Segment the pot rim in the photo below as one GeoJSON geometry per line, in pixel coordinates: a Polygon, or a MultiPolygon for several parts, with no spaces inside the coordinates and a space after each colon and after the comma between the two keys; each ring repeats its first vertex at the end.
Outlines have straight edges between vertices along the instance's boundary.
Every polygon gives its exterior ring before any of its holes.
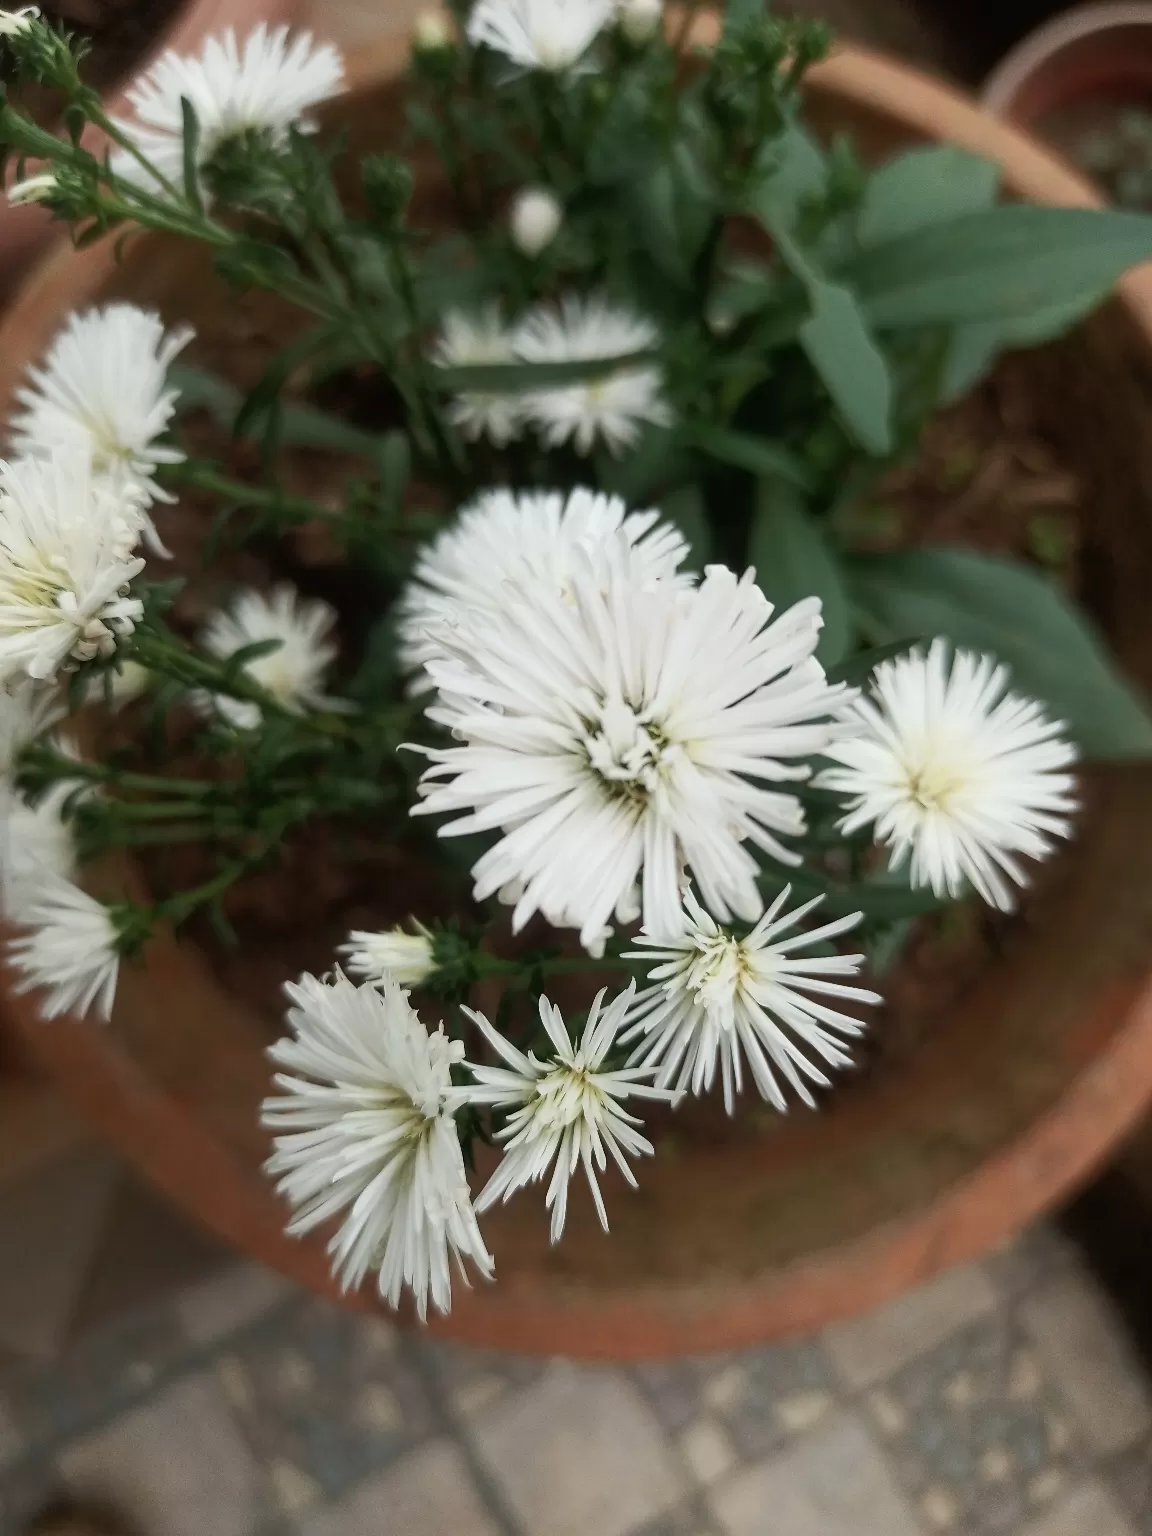
{"type": "Polygon", "coordinates": [[[1024,87],[1059,54],[1072,51],[1079,43],[1103,33],[1124,28],[1148,27],[1152,41],[1152,4],[1144,0],[1112,0],[1112,3],[1080,5],[1062,13],[1038,27],[1010,50],[992,72],[982,88],[979,99],[985,110],[1000,118],[1013,119],[1016,103],[1024,87]]]}
{"type": "MultiPolygon", "coordinates": [[[[1118,986],[1102,989],[1090,1014],[1101,1045],[1046,1108],[954,1182],[855,1237],[806,1253],[785,1266],[751,1277],[701,1280],[672,1292],[594,1293],[517,1285],[511,1274],[496,1289],[459,1290],[450,1319],[431,1324],[431,1331],[478,1343],[593,1358],[630,1358],[745,1345],[820,1325],[881,1302],[949,1265],[972,1259],[1013,1233],[1089,1175],[1142,1116],[1152,1095],[1152,966],[1145,965],[1118,986]]],[[[272,1188],[167,1086],[152,1083],[112,1033],[73,1019],[42,1025],[32,999],[5,993],[2,1005],[34,1052],[108,1138],[123,1147],[154,1183],[236,1247],[257,1254],[315,1290],[336,1297],[320,1245],[287,1240],[272,1188]]],[[[1088,184],[1025,134],[992,118],[941,82],[873,52],[845,47],[814,72],[815,91],[882,114],[921,136],[991,156],[1003,164],[1010,191],[1042,202],[1093,207],[1101,201],[1088,184]]],[[[113,241],[104,241],[76,254],[67,246],[44,262],[0,330],[0,411],[20,373],[67,308],[90,299],[113,266],[113,241]]],[[[408,49],[406,37],[389,37],[349,59],[350,90],[363,90],[393,74],[408,49]]],[[[1119,288],[1122,304],[1152,354],[1152,268],[1152,263],[1130,274],[1119,288]]],[[[193,947],[173,943],[172,948],[189,988],[206,963],[193,947]]],[[[369,1309],[376,1304],[366,1293],[345,1301],[369,1309]]],[[[715,36],[715,22],[707,17],[699,39],[715,36]]]]}

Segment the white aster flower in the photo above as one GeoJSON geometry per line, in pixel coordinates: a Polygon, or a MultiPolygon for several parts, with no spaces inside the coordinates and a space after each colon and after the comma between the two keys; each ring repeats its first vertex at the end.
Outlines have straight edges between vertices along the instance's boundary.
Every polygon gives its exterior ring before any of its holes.
{"type": "Polygon", "coordinates": [[[509,223],[512,240],[519,250],[530,257],[535,257],[556,238],[563,222],[563,207],[555,195],[546,188],[528,187],[519,191],[514,198],[509,211],[509,223]]]}
{"type": "Polygon", "coordinates": [[[38,202],[48,199],[57,189],[58,181],[55,173],[49,171],[35,174],[13,183],[8,187],[6,195],[9,204],[14,207],[38,202]]]}
{"type": "Polygon", "coordinates": [[[22,925],[31,930],[8,943],[9,964],[20,974],[14,990],[21,994],[39,989],[41,1015],[48,1020],[69,1012],[84,1015],[93,1009],[106,1021],[110,1016],[117,984],[119,964],[118,934],[110,908],[67,880],[47,876],[21,917],[22,925]]]}
{"type": "Polygon", "coordinates": [[[129,595],[128,585],[145,564],[128,554],[138,529],[120,496],[92,470],[87,452],[62,450],[47,460],[30,458],[0,463],[0,687],[23,677],[50,682],[60,670],[114,652],[118,641],[131,633],[143,610],[140,602],[129,595]]]}
{"type": "MultiPolygon", "coordinates": [[[[18,410],[10,420],[11,442],[17,452],[48,458],[62,451],[88,450],[94,470],[127,499],[145,504],[176,499],[157,485],[154,476],[159,465],[180,462],[186,456],[178,449],[160,441],[172,417],[179,392],[166,384],[171,363],[193,336],[186,326],[166,332],[159,315],[129,303],[116,302],[74,313],[51,344],[41,364],[28,369],[28,382],[17,391],[18,410]]],[[[142,531],[154,548],[159,546],[149,518],[139,513],[142,531]]]]}
{"type": "Polygon", "coordinates": [[[873,676],[870,698],[857,698],[850,712],[858,733],[833,742],[826,752],[840,766],[822,771],[815,783],[849,798],[849,809],[841,824],[846,834],[873,823],[875,840],[889,848],[891,869],[909,864],[912,885],[930,887],[938,896],[958,897],[969,884],[989,904],[1009,912],[1015,905],[1014,887],[1028,883],[1022,859],[1041,860],[1053,850],[1054,840],[1068,836],[1076,806],[1075,749],[1062,735],[1063,725],[1049,720],[1040,704],[1008,690],[1009,671],[990,657],[958,649],[952,659],[947,641],[936,639],[928,648],[880,664],[873,676]]]}
{"type": "Polygon", "coordinates": [[[616,0],[476,0],[466,27],[470,43],[484,45],[505,56],[520,69],[560,72],[580,63],[582,70],[593,66],[585,56],[596,37],[608,25],[615,11],[616,0]]]}
{"type": "Polygon", "coordinates": [[[499,1033],[483,1015],[464,1007],[501,1059],[505,1066],[467,1065],[477,1085],[458,1091],[461,1101],[491,1105],[512,1111],[496,1139],[504,1143],[503,1159],[475,1203],[479,1213],[528,1184],[542,1180],[553,1169],[545,1201],[552,1214],[551,1242],[558,1242],[565,1224],[569,1182],[579,1163],[583,1165],[602,1227],[608,1231],[607,1217],[596,1174],[606,1168],[606,1150],[633,1188],[637,1183],[626,1157],[652,1154],[652,1145],[637,1131],[643,1121],[621,1108],[623,1100],[635,1098],[672,1102],[677,1094],[650,1084],[654,1069],[634,1066],[604,1071],[603,1063],[618,1034],[635,993],[634,984],[604,1008],[604,990],[596,995],[579,1043],[574,1045],[560,1012],[545,996],[539,999],[539,1017],[556,1054],[547,1060],[520,1051],[499,1033]]]}
{"type": "Polygon", "coordinates": [[[63,815],[64,804],[77,787],[74,782],[57,782],[41,795],[35,805],[31,804],[14,787],[0,782],[0,887],[4,917],[21,922],[35,905],[46,880],[70,881],[75,873],[75,852],[71,830],[63,815]]]}
{"type": "Polygon", "coordinates": [[[402,987],[418,987],[436,971],[431,933],[418,922],[412,922],[416,932],[410,933],[399,927],[384,931],[353,930],[349,935],[348,941],[337,948],[344,957],[346,970],[357,979],[379,982],[389,973],[402,987]]]}
{"type": "Polygon", "coordinates": [[[39,7],[32,5],[26,5],[13,10],[0,10],[0,37],[8,37],[17,35],[28,30],[41,14],[39,7]]]}
{"type": "Polygon", "coordinates": [[[726,1110],[732,1115],[736,1093],[741,1092],[744,1060],[762,1097],[783,1111],[788,1107],[777,1074],[811,1107],[815,1102],[804,1078],[825,1088],[831,1084],[818,1062],[837,1068],[852,1063],[839,1038],[861,1034],[862,1020],[821,999],[843,999],[857,1005],[881,1002],[876,993],[837,979],[857,975],[864,955],[804,955],[797,952],[839,937],[861,922],[861,912],[841,917],[811,931],[792,932],[824,898],[818,897],[789,912],[787,886],[748,935],[739,939],[717,924],[687,889],[677,927],[655,934],[644,931],[635,942],[646,947],[625,957],[659,963],[647,974],[651,985],[640,992],[630,1010],[623,1039],[641,1038],[630,1059],[632,1064],[657,1067],[656,1084],[700,1094],[711,1089],[719,1064],[726,1110]]]}
{"type": "Polygon", "coordinates": [[[808,599],[776,617],[749,571],[741,581],[723,566],[709,567],[699,587],[685,591],[666,581],[643,586],[629,568],[627,544],[618,537],[615,569],[575,562],[565,603],[547,581],[509,592],[500,610],[464,612],[442,638],[453,659],[427,665],[441,698],[431,717],[448,726],[460,745],[422,749],[431,760],[414,813],[464,812],[441,836],[500,830],[503,834],[472,868],[478,901],[515,885],[514,931],[540,910],[551,922],[579,927],[586,947],[602,939],[605,926],[634,912],[634,887],[640,879],[644,922],[654,932],[677,920],[682,865],[690,867],[711,911],[754,921],[764,909],[749,842],[783,861],[797,861],[780,839],[801,834],[805,820],[798,798],[775,786],[809,776],[805,759],[824,750],[833,730],[828,717],[847,698],[847,689],[830,686],[814,654],[822,622],[819,599],[808,599]]]}
{"type": "Polygon", "coordinates": [[[276,1042],[268,1054],[283,1069],[274,1080],[281,1094],[264,1101],[263,1123],[276,1132],[275,1151],[265,1167],[296,1211],[288,1231],[299,1235],[343,1213],[343,1220],[328,1248],[345,1290],[357,1287],[371,1269],[378,1271],[378,1292],[395,1308],[403,1286],[411,1288],[421,1320],[426,1317],[429,1294],[437,1309],[447,1313],[451,1303],[450,1258],[472,1260],[487,1279],[493,1268],[475,1220],[452,1109],[451,1064],[462,1057],[463,1047],[439,1030],[428,1032],[393,977],[357,986],[338,972],[326,983],[308,974],[285,988],[292,1005],[286,1017],[293,1036],[276,1042]]]}
{"type": "MultiPolygon", "coordinates": [[[[206,164],[226,140],[251,130],[266,133],[276,145],[286,141],[290,127],[309,132],[315,126],[305,114],[343,89],[343,62],[339,51],[329,43],[318,43],[308,31],[291,34],[286,26],[271,28],[261,21],[240,44],[233,28],[208,39],[197,56],[182,56],[169,49],[127,93],[136,118],[116,123],[164,178],[179,189],[183,187],[184,169],[182,97],[190,102],[199,125],[198,166],[206,164]]],[[[111,162],[114,173],[136,184],[154,186],[154,179],[126,149],[114,149],[111,162]]]]}
{"type": "Polygon", "coordinates": [[[64,708],[55,689],[29,681],[20,681],[0,690],[0,779],[9,779],[14,772],[17,760],[24,748],[48,732],[63,718],[64,708]]]}
{"type": "MultiPolygon", "coordinates": [[[[223,661],[246,647],[275,640],[278,648],[243,663],[242,672],[284,707],[297,713],[309,709],[344,708],[344,703],[323,693],[324,676],[338,653],[331,634],[336,621],[335,611],[324,601],[303,599],[289,584],[280,584],[267,593],[248,588],[238,593],[229,608],[211,615],[199,638],[203,650],[223,661]]],[[[211,705],[238,729],[256,729],[262,719],[259,704],[219,694],[211,697],[211,705]]]]}
{"type": "MultiPolygon", "coordinates": [[[[430,357],[436,366],[452,368],[505,364],[514,361],[511,335],[496,305],[490,304],[473,313],[457,310],[447,312],[430,357]]],[[[470,442],[487,436],[499,448],[520,436],[523,429],[523,398],[514,391],[464,391],[449,401],[447,416],[470,442]]]]}
{"type": "Polygon", "coordinates": [[[689,549],[675,526],[660,522],[657,510],[628,512],[622,499],[579,486],[570,492],[489,490],[462,509],[454,522],[420,551],[413,575],[398,603],[399,656],[402,667],[411,672],[447,655],[437,636],[443,628],[454,624],[462,610],[500,611],[512,586],[544,584],[568,601],[570,577],[577,563],[588,563],[605,584],[618,557],[618,538],[625,539],[634,580],[643,587],[664,579],[686,586],[693,578],[676,574],[689,549]]]}
{"type": "MultiPolygon", "coordinates": [[[[529,392],[523,399],[523,411],[550,448],[571,440],[578,453],[587,455],[599,437],[616,456],[634,444],[644,424],[669,425],[673,415],[662,393],[662,371],[651,363],[629,364],[596,378],[529,392]]],[[[567,293],[557,305],[540,305],[523,317],[513,337],[513,352],[523,362],[540,364],[612,359],[649,351],[658,345],[659,335],[651,321],[631,311],[614,306],[599,294],[585,298],[567,293]]]]}

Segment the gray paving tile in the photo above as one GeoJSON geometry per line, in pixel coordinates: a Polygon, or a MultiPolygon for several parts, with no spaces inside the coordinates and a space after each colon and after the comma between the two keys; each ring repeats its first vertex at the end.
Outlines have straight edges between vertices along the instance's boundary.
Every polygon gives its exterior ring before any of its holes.
{"type": "Polygon", "coordinates": [[[473,1414],[485,1411],[509,1390],[530,1386],[540,1378],[549,1365],[546,1358],[453,1344],[440,1340],[420,1339],[417,1346],[438,1388],[454,1414],[467,1418],[473,1414]]]}
{"type": "Polygon", "coordinates": [[[502,1536],[499,1527],[485,1508],[459,1446],[440,1438],[411,1451],[385,1472],[376,1474],[335,1506],[309,1514],[295,1525],[298,1536],[502,1536]]]}
{"type": "Polygon", "coordinates": [[[862,1421],[850,1410],[841,1409],[816,1431],[803,1436],[777,1455],[743,1470],[713,1490],[710,1501],[725,1536],[766,1536],[779,1530],[782,1536],[920,1536],[917,1520],[893,1479],[891,1471],[862,1421]]]}
{"type": "Polygon", "coordinates": [[[1043,1514],[1032,1520],[1019,1532],[1019,1536],[1135,1536],[1135,1532],[1107,1491],[1096,1481],[1086,1481],[1070,1490],[1054,1502],[1043,1514]]]}
{"type": "Polygon", "coordinates": [[[823,1339],[833,1364],[849,1389],[871,1386],[933,1348],[958,1329],[993,1310],[999,1298],[986,1272],[978,1265],[966,1265],[943,1272],[926,1283],[865,1314],[836,1323],[824,1330],[823,1339]]]}
{"type": "Polygon", "coordinates": [[[288,1281],[264,1266],[247,1261],[232,1265],[182,1290],[174,1299],[174,1311],[190,1340],[201,1345],[213,1344],[258,1321],[274,1307],[299,1293],[288,1281]]]}
{"type": "Polygon", "coordinates": [[[1099,1453],[1114,1454],[1137,1442],[1152,1426],[1152,1388],[1110,1299],[1088,1276],[1069,1270],[1055,1276],[1023,1298],[1018,1314],[1049,1374],[1056,1381],[1072,1405],[1084,1437],[1099,1453]]]}
{"type": "Polygon", "coordinates": [[[259,1471],[226,1408],[215,1382],[208,1374],[185,1377],[148,1402],[72,1444],[60,1457],[60,1468],[69,1489],[80,1497],[98,1497],[121,1510],[150,1536],[247,1536],[265,1515],[259,1471]]]}
{"type": "Polygon", "coordinates": [[[371,1473],[389,1464],[433,1429],[434,1415],[424,1382],[406,1351],[397,1348],[397,1333],[385,1320],[357,1315],[325,1302],[308,1299],[278,1310],[264,1322],[240,1335],[215,1361],[217,1380],[256,1458],[266,1469],[278,1502],[291,1514],[323,1498],[335,1499],[371,1473]]]}
{"type": "Polygon", "coordinates": [[[1152,1536],[1152,1435],[1144,1437],[1126,1450],[1101,1463],[1101,1473],[1140,1536],[1152,1536]]]}
{"type": "Polygon", "coordinates": [[[605,1368],[580,1368],[555,1362],[534,1385],[509,1394],[490,1410],[471,1419],[465,1429],[504,1500],[530,1536],[621,1536],[675,1508],[688,1493],[687,1481],[648,1404],[625,1373],[605,1368]]]}
{"type": "Polygon", "coordinates": [[[1078,1466],[1075,1428],[1066,1405],[1046,1379],[1025,1337],[1002,1312],[975,1322],[865,1394],[862,1404],[909,1497],[929,1530],[962,1532],[964,1536],[1003,1536],[1064,1489],[1078,1466]]]}

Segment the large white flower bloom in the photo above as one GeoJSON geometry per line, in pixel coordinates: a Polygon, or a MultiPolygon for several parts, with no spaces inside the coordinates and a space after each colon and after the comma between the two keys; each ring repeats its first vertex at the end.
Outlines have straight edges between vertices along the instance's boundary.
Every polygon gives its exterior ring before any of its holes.
{"type": "Polygon", "coordinates": [[[545,583],[557,595],[566,594],[576,558],[602,569],[605,581],[618,556],[617,537],[626,539],[633,576],[642,587],[664,578],[687,584],[691,578],[676,574],[689,549],[676,527],[660,522],[657,510],[628,512],[622,499],[581,487],[570,492],[490,490],[463,508],[455,522],[421,550],[412,578],[397,605],[401,665],[410,672],[446,654],[437,637],[445,625],[452,625],[462,610],[500,611],[512,585],[545,583]]]}
{"type": "MultiPolygon", "coordinates": [[[[277,648],[243,663],[243,672],[288,710],[297,711],[343,707],[343,703],[323,694],[324,676],[338,653],[331,634],[337,618],[334,610],[323,601],[302,599],[293,587],[282,583],[267,593],[248,588],[238,593],[229,608],[211,615],[200,636],[201,647],[214,657],[225,661],[243,648],[267,641],[277,641],[277,648]]],[[[241,729],[256,729],[261,719],[260,705],[220,694],[212,696],[211,703],[229,722],[241,729]]]]}
{"type": "Polygon", "coordinates": [[[120,959],[115,925],[109,908],[67,880],[48,875],[19,919],[30,930],[8,943],[9,964],[18,972],[17,993],[41,990],[40,1007],[46,1020],[73,1012],[83,1015],[93,1008],[104,1021],[109,1018],[114,1000],[120,959]]]}
{"type": "Polygon", "coordinates": [[[807,599],[777,617],[749,572],[740,581],[726,567],[710,566],[699,588],[685,590],[665,581],[645,586],[634,578],[627,543],[618,537],[615,569],[585,559],[574,563],[566,602],[547,581],[509,592],[500,610],[463,613],[443,641],[454,659],[427,665],[441,698],[430,716],[448,726],[461,745],[423,749],[431,760],[414,813],[465,812],[441,836],[500,830],[504,834],[473,866],[478,901],[512,885],[519,891],[512,926],[518,930],[539,910],[554,924],[578,926],[585,946],[596,945],[615,912],[621,922],[634,914],[634,885],[640,877],[644,922],[653,932],[677,921],[682,865],[690,867],[708,905],[719,917],[759,918],[763,905],[749,842],[781,860],[796,861],[780,839],[803,832],[804,814],[797,797],[774,786],[809,776],[805,759],[825,749],[831,736],[830,714],[846,699],[847,689],[830,686],[814,654],[822,622],[819,599],[807,599]]]}
{"type": "Polygon", "coordinates": [[[873,822],[876,841],[888,846],[893,870],[909,864],[912,884],[931,887],[939,896],[957,897],[969,884],[990,904],[1008,912],[1015,904],[1013,887],[1028,883],[1022,859],[1044,859],[1069,831],[1076,807],[1075,750],[1036,702],[1008,690],[1009,672],[992,658],[959,649],[951,659],[946,641],[934,640],[926,653],[917,651],[879,665],[874,674],[870,698],[858,698],[850,712],[859,732],[835,741],[826,751],[840,766],[822,771],[816,783],[849,798],[849,811],[840,825],[847,834],[873,822]]]}
{"type": "MultiPolygon", "coordinates": [[[[343,90],[343,62],[339,51],[329,43],[317,43],[308,31],[291,34],[286,26],[271,28],[261,21],[240,44],[233,28],[207,40],[198,56],[182,56],[169,49],[127,93],[136,117],[117,124],[163,177],[180,189],[184,178],[182,98],[189,100],[199,125],[198,164],[203,166],[228,138],[252,130],[269,133],[274,143],[283,143],[291,126],[306,132],[314,126],[307,117],[309,110],[343,90]]],[[[112,151],[112,169],[120,177],[155,190],[155,180],[125,148],[112,151]]]]}
{"type": "MultiPolygon", "coordinates": [[[[432,362],[438,367],[456,368],[506,364],[514,361],[512,337],[495,303],[473,312],[452,309],[445,315],[440,333],[431,351],[432,362]]],[[[499,448],[522,434],[524,417],[522,396],[513,391],[464,391],[452,398],[447,407],[448,417],[470,442],[486,436],[499,448]]]]}
{"type": "Polygon", "coordinates": [[[63,815],[64,804],[76,787],[75,783],[63,782],[52,785],[33,806],[12,786],[0,782],[0,887],[4,917],[21,922],[29,910],[34,907],[46,879],[71,880],[75,871],[75,851],[70,828],[63,815]]]}
{"type": "Polygon", "coordinates": [[[474,45],[485,45],[502,54],[521,69],[560,72],[580,63],[586,69],[590,62],[584,57],[593,41],[613,18],[617,0],[476,0],[467,23],[467,36],[474,45]]]}
{"type": "MultiPolygon", "coordinates": [[[[41,364],[28,369],[28,381],[16,394],[20,408],[10,420],[12,446],[19,452],[47,458],[61,452],[88,450],[95,473],[107,477],[113,489],[143,503],[175,500],[154,482],[157,466],[181,461],[184,453],[159,441],[168,427],[179,392],[167,385],[168,367],[194,334],[186,327],[166,332],[159,315],[127,303],[112,303],[73,314],[50,346],[41,364]]],[[[156,541],[149,519],[142,516],[143,532],[156,541]]]]}
{"type": "Polygon", "coordinates": [[[47,460],[29,458],[0,464],[0,687],[25,677],[48,682],[70,665],[113,653],[118,640],[131,633],[143,605],[129,595],[128,585],[145,563],[129,554],[138,530],[130,506],[100,477],[93,474],[87,452],[62,450],[47,460]]]}
{"type": "Polygon", "coordinates": [[[623,1100],[635,1098],[672,1102],[676,1093],[649,1084],[655,1069],[635,1066],[605,1071],[602,1065],[621,1028],[634,994],[634,985],[604,1008],[604,990],[594,1000],[579,1044],[573,1043],[559,1009],[541,996],[538,1015],[556,1054],[547,1061],[521,1051],[504,1038],[483,1015],[465,1008],[505,1066],[467,1065],[477,1085],[458,1091],[461,1101],[491,1105],[512,1111],[497,1138],[504,1143],[503,1159],[475,1203],[480,1212],[531,1182],[541,1181],[552,1167],[545,1205],[552,1211],[551,1241],[558,1242],[565,1224],[569,1182],[579,1163],[583,1165],[603,1229],[609,1226],[596,1172],[605,1170],[607,1151],[633,1188],[637,1182],[626,1157],[652,1154],[653,1147],[638,1131],[642,1121],[622,1108],[623,1100]]]}
{"type": "Polygon", "coordinates": [[[418,923],[413,923],[416,932],[410,933],[402,928],[380,931],[353,930],[349,935],[348,941],[337,948],[344,957],[346,970],[358,979],[379,982],[389,975],[403,987],[419,986],[433,974],[436,968],[431,934],[418,923]]]}
{"type": "MultiPolygon", "coordinates": [[[[662,392],[662,373],[658,367],[646,362],[626,365],[593,379],[533,391],[523,397],[523,410],[549,448],[571,440],[578,453],[588,455],[599,437],[615,456],[635,444],[644,424],[668,425],[673,416],[662,392]]],[[[524,316],[516,330],[513,343],[516,356],[526,363],[554,363],[611,359],[648,351],[656,346],[660,336],[651,321],[631,311],[614,306],[599,294],[584,298],[567,293],[557,305],[541,305],[524,316]]]]}
{"type": "Polygon", "coordinates": [[[879,994],[837,979],[856,975],[864,955],[807,955],[796,953],[839,937],[861,922],[861,912],[842,917],[809,931],[793,932],[823,897],[786,912],[791,888],[785,888],[750,933],[740,939],[724,930],[687,890],[677,927],[655,934],[644,931],[635,942],[646,947],[625,957],[660,962],[647,975],[652,984],[639,993],[629,1012],[624,1040],[642,1036],[630,1059],[633,1064],[658,1067],[656,1083],[699,1094],[711,1089],[719,1064],[726,1110],[733,1113],[735,1096],[742,1088],[742,1064],[746,1059],[760,1095],[783,1111],[787,1105],[777,1074],[810,1106],[815,1102],[804,1078],[823,1087],[830,1084],[818,1061],[837,1068],[852,1062],[838,1037],[859,1035],[865,1027],[860,1019],[821,999],[842,999],[857,1005],[880,1003],[879,994]]]}
{"type": "Polygon", "coordinates": [[[286,988],[292,1005],[286,1018],[292,1034],[269,1049],[273,1059],[283,1070],[274,1079],[282,1094],[265,1100],[262,1122],[277,1133],[267,1171],[296,1210],[288,1231],[299,1235],[343,1213],[343,1221],[328,1247],[344,1289],[356,1288],[370,1270],[377,1270],[379,1294],[396,1307],[403,1285],[411,1288],[421,1320],[426,1316],[428,1297],[444,1313],[451,1307],[450,1258],[470,1258],[487,1278],[493,1266],[476,1224],[450,1101],[452,1064],[464,1050],[439,1029],[429,1034],[393,977],[356,986],[339,972],[326,983],[308,974],[286,988]]]}

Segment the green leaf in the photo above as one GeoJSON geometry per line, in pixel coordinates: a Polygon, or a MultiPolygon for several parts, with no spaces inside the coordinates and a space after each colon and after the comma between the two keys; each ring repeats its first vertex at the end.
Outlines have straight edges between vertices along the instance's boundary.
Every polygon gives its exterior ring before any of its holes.
{"type": "Polygon", "coordinates": [[[798,339],[825,385],[851,434],[871,453],[882,456],[891,450],[892,383],[887,362],[870,334],[856,299],[845,287],[821,282],[810,287],[814,313],[800,328],[798,339]]]}
{"type": "Polygon", "coordinates": [[[699,570],[710,560],[712,539],[701,492],[698,485],[683,486],[665,495],[660,501],[660,510],[664,518],[675,525],[690,546],[689,562],[699,570]]]}
{"type": "Polygon", "coordinates": [[[826,540],[823,530],[794,490],[778,482],[761,481],[749,539],[749,562],[755,567],[759,588],[781,610],[807,597],[818,596],[822,601],[824,624],[816,653],[825,666],[841,661],[852,644],[852,626],[840,562],[826,540]]]}
{"type": "Polygon", "coordinates": [[[788,883],[798,899],[803,900],[819,894],[826,898],[819,911],[821,919],[858,911],[876,921],[893,921],[937,910],[946,903],[929,889],[914,889],[906,885],[862,881],[850,883],[836,881],[811,864],[793,868],[761,854],[762,877],[774,891],[788,883]]]}
{"type": "Polygon", "coordinates": [[[762,174],[749,200],[748,211],[767,226],[791,226],[802,202],[823,192],[827,178],[827,163],[823,152],[814,138],[800,126],[792,125],[765,146],[761,154],[764,162],[762,174]]]}
{"type": "Polygon", "coordinates": [[[861,622],[879,638],[945,636],[957,645],[990,652],[1010,666],[1016,686],[1039,699],[1065,722],[1087,756],[1099,759],[1141,759],[1152,755],[1152,719],[1143,701],[1120,675],[1086,617],[1077,612],[1046,578],[1010,561],[964,549],[940,547],[853,558],[847,565],[850,600],[861,622]]]}
{"type": "Polygon", "coordinates": [[[1096,308],[1106,295],[1107,290],[1096,289],[1067,302],[1050,306],[1014,320],[993,320],[956,327],[942,369],[940,403],[947,404],[961,398],[987,373],[1002,350],[1037,346],[1062,336],[1096,308]]]}
{"type": "Polygon", "coordinates": [[[997,192],[1000,172],[997,165],[953,146],[915,147],[884,164],[869,180],[857,228],[858,240],[865,246],[878,244],[992,205],[997,192]]]}
{"type": "MultiPolygon", "coordinates": [[[[380,451],[380,439],[378,435],[353,426],[308,405],[294,404],[283,407],[280,423],[280,437],[283,442],[340,453],[374,456],[380,451]]],[[[200,408],[207,410],[224,430],[231,432],[242,401],[241,393],[236,388],[206,371],[189,365],[174,365],[168,372],[169,383],[180,391],[176,411],[181,415],[191,409],[200,408]]]]}
{"type": "Polygon", "coordinates": [[[812,489],[811,473],[798,458],[782,445],[743,432],[707,425],[697,425],[684,430],[681,440],[717,460],[744,469],[757,476],[777,479],[805,491],[812,489]]]}
{"type": "Polygon", "coordinates": [[[1008,205],[970,214],[884,242],[858,255],[837,275],[855,291],[870,324],[881,329],[984,321],[996,319],[1019,320],[1083,300],[1085,295],[1106,290],[1128,268],[1152,257],[1152,218],[1141,214],[1108,210],[1008,205]]]}
{"type": "Polygon", "coordinates": [[[827,681],[831,684],[845,682],[857,687],[866,683],[872,672],[883,662],[904,654],[918,642],[914,637],[864,649],[827,668],[827,681]]]}
{"type": "Polygon", "coordinates": [[[199,122],[191,102],[182,95],[181,107],[183,130],[183,171],[184,191],[193,208],[199,213],[204,213],[198,170],[198,150],[200,138],[199,122]]]}
{"type": "Polygon", "coordinates": [[[578,382],[590,382],[622,370],[651,366],[658,359],[652,351],[643,351],[606,358],[593,358],[541,363],[515,362],[432,368],[429,373],[429,382],[443,392],[458,393],[466,391],[503,392],[534,390],[578,382]]]}

